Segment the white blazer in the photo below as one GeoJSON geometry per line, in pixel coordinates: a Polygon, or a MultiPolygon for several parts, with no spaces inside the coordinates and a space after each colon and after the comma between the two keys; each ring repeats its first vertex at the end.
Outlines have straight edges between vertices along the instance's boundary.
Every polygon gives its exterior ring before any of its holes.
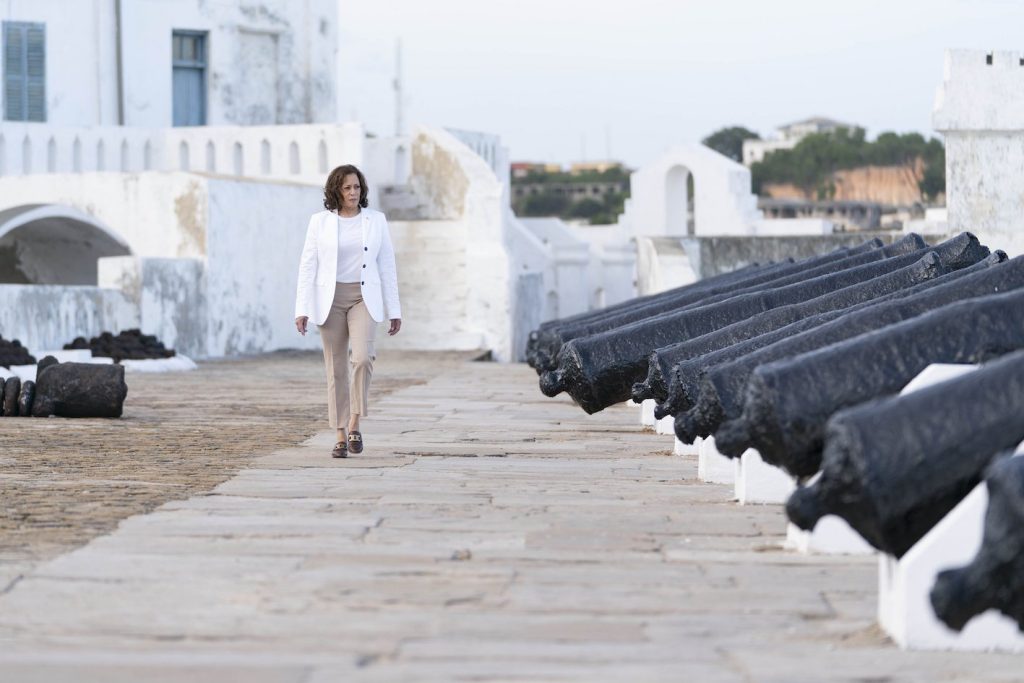
{"type": "MultiPolygon", "coordinates": [[[[311,216],[299,265],[296,296],[295,317],[307,316],[312,323],[323,325],[330,312],[335,292],[338,254],[338,215],[324,209],[311,216]]],[[[394,253],[385,216],[382,212],[362,207],[362,241],[364,253],[361,284],[362,297],[372,318],[379,323],[385,319],[385,305],[388,319],[401,318],[394,253]]]]}

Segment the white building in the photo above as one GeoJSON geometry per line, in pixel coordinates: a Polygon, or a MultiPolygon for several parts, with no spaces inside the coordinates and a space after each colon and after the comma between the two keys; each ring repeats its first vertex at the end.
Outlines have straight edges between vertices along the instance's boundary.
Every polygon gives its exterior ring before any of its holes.
{"type": "Polygon", "coordinates": [[[748,139],[743,142],[742,154],[743,164],[749,168],[753,163],[762,161],[766,155],[772,152],[784,149],[792,149],[803,139],[811,134],[833,132],[841,128],[853,130],[854,126],[823,117],[812,117],[807,119],[784,125],[777,128],[774,136],[767,139],[748,139]]]}
{"type": "Polygon", "coordinates": [[[983,242],[1003,249],[1012,256],[1024,254],[1024,115],[1024,51],[947,50],[943,80],[937,92],[933,114],[933,127],[945,137],[946,159],[946,191],[947,213],[945,226],[939,216],[936,223],[950,232],[971,231],[983,242]]]}
{"type": "Polygon", "coordinates": [[[528,331],[540,321],[554,251],[521,225],[509,209],[507,155],[495,135],[419,127],[407,138],[368,138],[360,124],[336,121],[338,6],[334,0],[216,3],[205,0],[109,0],[86,3],[63,0],[12,0],[0,6],[5,77],[0,128],[0,335],[19,339],[34,351],[56,348],[75,337],[139,326],[190,356],[209,357],[290,347],[318,348],[317,335],[297,336],[292,320],[296,269],[308,215],[321,208],[321,186],[329,170],[340,163],[360,164],[370,180],[372,205],[388,212],[398,259],[405,323],[401,336],[380,338],[381,347],[489,349],[499,361],[519,354],[528,331]]]}

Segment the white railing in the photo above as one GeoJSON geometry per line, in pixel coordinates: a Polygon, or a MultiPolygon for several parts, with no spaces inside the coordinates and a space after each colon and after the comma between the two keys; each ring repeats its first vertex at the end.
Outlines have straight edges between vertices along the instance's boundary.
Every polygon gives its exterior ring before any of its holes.
{"type": "Polygon", "coordinates": [[[359,123],[267,126],[210,126],[152,129],[124,127],[63,127],[37,123],[3,122],[0,126],[0,177],[47,173],[173,171],[190,171],[321,184],[327,171],[341,163],[362,163],[364,129],[359,123]]]}

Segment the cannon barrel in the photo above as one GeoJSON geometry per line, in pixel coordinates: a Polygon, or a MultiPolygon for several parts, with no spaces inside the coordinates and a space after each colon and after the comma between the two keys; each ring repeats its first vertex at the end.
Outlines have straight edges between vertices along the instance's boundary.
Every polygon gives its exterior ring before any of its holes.
{"type": "MultiPolygon", "coordinates": [[[[940,264],[935,267],[927,267],[918,262],[899,269],[803,302],[781,306],[751,318],[734,323],[695,338],[655,350],[649,355],[647,377],[632,387],[632,399],[637,402],[653,398],[664,404],[668,397],[668,379],[678,363],[760,336],[807,318],[849,309],[854,306],[905,290],[945,274],[945,268],[940,264]]],[[[663,408],[656,411],[659,419],[667,414],[663,408]]]]}
{"type": "MultiPolygon", "coordinates": [[[[719,303],[693,308],[632,323],[610,331],[573,340],[563,347],[557,370],[542,375],[541,390],[550,396],[567,391],[586,412],[593,413],[630,398],[632,384],[644,378],[647,358],[654,349],[687,340],[783,305],[802,302],[906,266],[920,259],[927,250],[919,250],[910,253],[824,275],[791,285],[735,296],[719,303]]],[[[933,249],[952,268],[975,262],[988,252],[973,236],[960,236],[933,249]]]]}
{"type": "Polygon", "coordinates": [[[666,311],[729,289],[738,283],[757,278],[763,278],[790,264],[790,260],[785,262],[748,266],[665,291],[631,299],[605,308],[543,323],[528,335],[526,352],[527,364],[539,371],[548,367],[564,340],[578,336],[577,330],[582,330],[618,316],[635,315],[634,311],[641,311],[640,318],[666,311]]]}
{"type": "Polygon", "coordinates": [[[120,417],[123,411],[123,404],[128,391],[124,378],[124,367],[119,364],[59,363],[51,356],[40,360],[31,412],[34,417],[53,415],[64,417],[120,417]]]}
{"type": "Polygon", "coordinates": [[[780,287],[812,279],[821,275],[907,253],[928,246],[919,235],[911,233],[891,244],[883,247],[860,250],[855,253],[835,252],[794,263],[772,266],[739,281],[687,291],[678,296],[659,300],[642,306],[631,307],[616,314],[553,329],[539,334],[536,350],[538,369],[554,369],[557,365],[561,348],[573,339],[615,329],[629,323],[723,301],[736,295],[780,287]]]}
{"type": "Polygon", "coordinates": [[[959,632],[973,617],[990,609],[996,609],[1017,622],[1020,629],[1024,631],[1024,457],[1014,457],[1008,452],[996,457],[985,476],[989,500],[985,518],[981,549],[967,566],[940,572],[930,594],[930,601],[938,618],[951,628],[959,632]]]}
{"type": "MultiPolygon", "coordinates": [[[[700,368],[686,368],[687,372],[698,375],[695,381],[690,376],[681,381],[698,383],[696,404],[705,413],[720,416],[719,422],[705,427],[715,434],[723,421],[736,419],[741,415],[751,374],[758,366],[774,361],[791,357],[897,323],[956,301],[1009,290],[1024,286],[1024,259],[1019,257],[1001,264],[983,268],[992,260],[979,265],[979,270],[909,296],[901,297],[861,309],[727,361],[700,368]],[[708,404],[717,404],[712,410],[708,404]]],[[[727,438],[725,450],[719,449],[724,455],[734,455],[727,438]]],[[[684,369],[681,364],[673,370],[679,376],[684,369]]]]}
{"type": "Polygon", "coordinates": [[[782,467],[798,478],[813,475],[820,467],[825,425],[830,416],[842,409],[900,391],[903,386],[932,363],[982,363],[1024,347],[1024,289],[957,302],[882,329],[788,359],[763,365],[754,370],[748,384],[743,412],[731,429],[746,434],[745,439],[728,438],[730,450],[741,452],[749,447],[756,448],[764,461],[782,467]]]}
{"type": "MultiPolygon", "coordinates": [[[[810,316],[788,326],[731,345],[709,353],[678,362],[670,370],[667,397],[663,403],[656,406],[655,415],[659,419],[667,415],[676,415],[693,407],[698,400],[702,380],[707,371],[716,366],[724,364],[831,322],[841,317],[887,302],[907,298],[933,288],[937,288],[967,275],[1006,262],[1006,254],[998,249],[988,257],[970,266],[943,275],[906,289],[844,309],[831,311],[814,316],[810,316]]],[[[990,293],[994,290],[989,290],[981,293],[990,293]]]]}
{"type": "Polygon", "coordinates": [[[812,485],[798,488],[786,503],[787,517],[801,529],[811,530],[820,518],[831,513],[842,517],[876,549],[901,557],[981,480],[982,474],[995,455],[1024,441],[1024,351],[1017,351],[992,362],[972,372],[904,395],[877,400],[836,413],[827,424],[821,472],[812,485]]]}

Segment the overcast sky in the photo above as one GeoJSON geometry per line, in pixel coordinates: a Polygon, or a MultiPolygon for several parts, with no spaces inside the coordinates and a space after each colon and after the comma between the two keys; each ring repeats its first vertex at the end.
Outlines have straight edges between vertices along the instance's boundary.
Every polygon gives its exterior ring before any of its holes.
{"type": "Polygon", "coordinates": [[[743,125],[765,135],[781,124],[819,114],[868,128],[869,137],[885,130],[931,132],[931,110],[947,47],[1019,50],[1024,57],[1024,0],[614,0],[340,0],[341,118],[361,120],[372,133],[393,135],[395,106],[392,88],[396,38],[402,38],[406,121],[498,133],[514,159],[559,162],[616,158],[635,166],[650,161],[675,142],[697,141],[722,126],[743,125]]]}

